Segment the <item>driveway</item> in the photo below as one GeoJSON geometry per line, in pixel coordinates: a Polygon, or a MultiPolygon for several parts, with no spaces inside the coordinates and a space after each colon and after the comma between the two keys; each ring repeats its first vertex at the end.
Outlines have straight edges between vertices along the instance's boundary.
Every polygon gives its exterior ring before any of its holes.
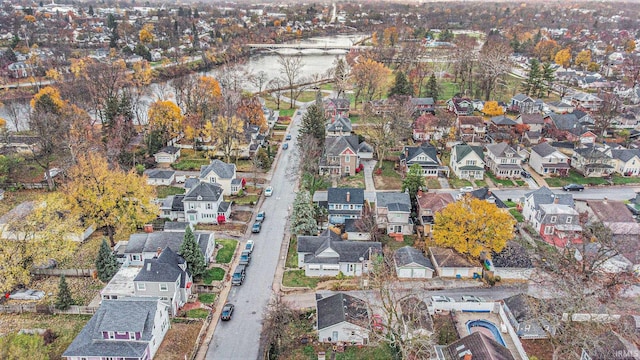
{"type": "Polygon", "coordinates": [[[374,160],[363,160],[361,163],[363,164],[364,168],[365,190],[367,191],[371,191],[376,192],[375,185],[373,178],[373,172],[378,161],[374,160]]]}

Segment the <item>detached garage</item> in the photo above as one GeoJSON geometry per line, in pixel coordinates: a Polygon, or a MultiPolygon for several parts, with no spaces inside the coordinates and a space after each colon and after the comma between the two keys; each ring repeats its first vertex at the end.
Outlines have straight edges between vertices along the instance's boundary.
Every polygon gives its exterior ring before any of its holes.
{"type": "Polygon", "coordinates": [[[395,251],[394,258],[398,279],[428,279],[433,277],[434,268],[430,260],[419,250],[410,246],[406,246],[395,251]]]}

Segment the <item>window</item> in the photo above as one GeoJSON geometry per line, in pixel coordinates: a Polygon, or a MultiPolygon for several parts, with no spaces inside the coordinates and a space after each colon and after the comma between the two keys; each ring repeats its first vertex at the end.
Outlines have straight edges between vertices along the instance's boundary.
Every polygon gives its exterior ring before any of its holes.
{"type": "Polygon", "coordinates": [[[140,261],[140,255],[132,255],[132,260],[135,261],[140,261]]]}
{"type": "Polygon", "coordinates": [[[137,289],[142,291],[146,290],[146,284],[144,283],[136,283],[137,287],[137,289]]]}
{"type": "Polygon", "coordinates": [[[129,339],[131,340],[135,340],[136,338],[135,332],[130,332],[129,335],[129,339]]]}
{"type": "Polygon", "coordinates": [[[546,228],[545,226],[544,234],[547,235],[553,234],[554,230],[553,232],[554,228],[551,226],[547,226],[546,228]]]}
{"type": "Polygon", "coordinates": [[[210,203],[206,203],[206,208],[207,210],[211,210],[212,208],[212,204],[210,203]]]}
{"type": "Polygon", "coordinates": [[[566,222],[568,224],[572,223],[572,217],[567,217],[566,222]]]}
{"type": "Polygon", "coordinates": [[[476,160],[466,160],[466,165],[469,166],[475,166],[476,164],[476,160]]]}
{"type": "Polygon", "coordinates": [[[502,164],[506,164],[507,163],[507,159],[504,158],[500,160],[502,164]]]}
{"type": "Polygon", "coordinates": [[[210,183],[216,183],[217,182],[215,177],[211,177],[210,179],[210,183]]]}
{"type": "Polygon", "coordinates": [[[111,339],[115,339],[115,335],[114,332],[110,331],[108,333],[108,338],[111,339]]]}
{"type": "Polygon", "coordinates": [[[556,223],[557,219],[557,216],[551,216],[550,221],[552,223],[556,223]]]}
{"type": "Polygon", "coordinates": [[[345,166],[345,172],[346,174],[350,174],[350,166],[345,166]]]}
{"type": "Polygon", "coordinates": [[[160,284],[159,285],[159,290],[162,291],[168,291],[168,287],[166,283],[162,283],[160,284]]]}
{"type": "Polygon", "coordinates": [[[346,155],[345,158],[345,162],[350,162],[350,155],[346,155]]]}

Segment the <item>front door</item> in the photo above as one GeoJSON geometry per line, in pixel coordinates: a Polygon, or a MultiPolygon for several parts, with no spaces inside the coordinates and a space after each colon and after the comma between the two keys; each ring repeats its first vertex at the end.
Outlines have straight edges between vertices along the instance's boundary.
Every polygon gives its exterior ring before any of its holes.
{"type": "Polygon", "coordinates": [[[333,331],[332,334],[332,339],[331,337],[332,342],[337,342],[338,340],[338,331],[333,331]]]}

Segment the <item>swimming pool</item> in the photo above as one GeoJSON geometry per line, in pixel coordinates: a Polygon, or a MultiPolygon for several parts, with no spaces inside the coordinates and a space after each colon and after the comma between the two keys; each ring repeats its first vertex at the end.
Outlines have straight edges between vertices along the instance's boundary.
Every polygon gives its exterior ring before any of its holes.
{"type": "Polygon", "coordinates": [[[474,331],[479,331],[483,332],[488,335],[492,335],[495,340],[502,345],[506,346],[503,338],[496,325],[486,320],[472,320],[467,322],[467,328],[470,335],[474,331]],[[475,327],[476,329],[471,330],[475,327]]]}

